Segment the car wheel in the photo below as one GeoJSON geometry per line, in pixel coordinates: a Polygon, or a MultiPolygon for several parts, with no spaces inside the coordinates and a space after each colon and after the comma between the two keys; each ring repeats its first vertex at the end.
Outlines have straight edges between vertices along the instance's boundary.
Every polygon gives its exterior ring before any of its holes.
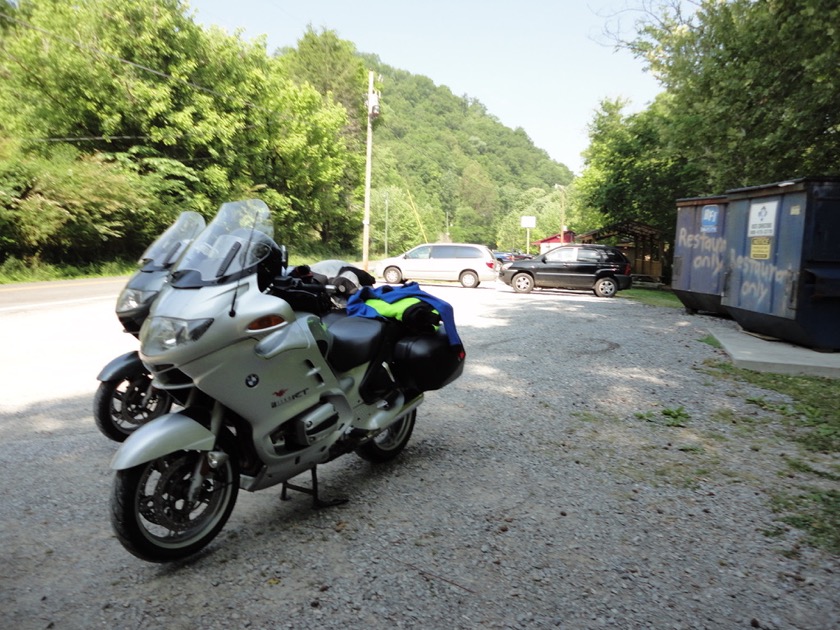
{"type": "Polygon", "coordinates": [[[512,278],[511,285],[516,293],[530,293],[534,287],[534,280],[528,273],[519,273],[512,278]]]}
{"type": "Polygon", "coordinates": [[[476,273],[472,271],[465,271],[460,274],[459,279],[462,286],[468,288],[474,288],[478,286],[480,282],[476,273]]]}
{"type": "Polygon", "coordinates": [[[392,284],[399,284],[402,280],[402,276],[401,272],[398,268],[394,267],[389,267],[383,272],[383,277],[387,283],[392,284]]]}
{"type": "Polygon", "coordinates": [[[618,286],[614,278],[609,277],[605,277],[596,282],[593,288],[594,293],[599,297],[614,297],[618,290],[618,286]]]}

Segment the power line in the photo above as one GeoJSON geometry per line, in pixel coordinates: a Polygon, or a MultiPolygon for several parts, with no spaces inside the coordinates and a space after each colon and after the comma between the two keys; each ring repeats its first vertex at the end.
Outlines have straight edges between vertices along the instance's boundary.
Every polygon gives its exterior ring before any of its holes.
{"type": "Polygon", "coordinates": [[[154,139],[150,136],[127,136],[98,136],[76,137],[51,137],[45,138],[23,137],[18,137],[14,139],[32,142],[66,142],[70,143],[75,142],[80,142],[104,140],[106,141],[117,140],[127,140],[150,139],[154,139]]]}

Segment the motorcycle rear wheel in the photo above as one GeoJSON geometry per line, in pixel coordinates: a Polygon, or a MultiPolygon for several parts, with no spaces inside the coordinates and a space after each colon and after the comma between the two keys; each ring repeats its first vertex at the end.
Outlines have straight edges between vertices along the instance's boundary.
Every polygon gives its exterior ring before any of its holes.
{"type": "Polygon", "coordinates": [[[103,435],[117,442],[122,442],[140,426],[170,411],[173,403],[172,398],[167,392],[151,388],[151,377],[147,372],[143,371],[124,378],[101,382],[94,397],[94,419],[97,427],[103,435]]]}
{"type": "Polygon", "coordinates": [[[390,461],[399,455],[407,444],[412,434],[416,418],[416,408],[403,416],[374,438],[358,447],[355,451],[361,458],[371,462],[380,463],[390,461]]]}
{"type": "Polygon", "coordinates": [[[197,552],[213,540],[227,521],[235,505],[239,489],[239,469],[232,449],[221,448],[231,456],[214,470],[206,465],[206,452],[190,451],[179,451],[129,469],[117,471],[111,498],[111,519],[114,530],[122,545],[135,556],[151,562],[164,562],[182,559],[197,552]],[[208,470],[195,497],[191,501],[188,493],[200,459],[205,459],[203,466],[208,470]]]}

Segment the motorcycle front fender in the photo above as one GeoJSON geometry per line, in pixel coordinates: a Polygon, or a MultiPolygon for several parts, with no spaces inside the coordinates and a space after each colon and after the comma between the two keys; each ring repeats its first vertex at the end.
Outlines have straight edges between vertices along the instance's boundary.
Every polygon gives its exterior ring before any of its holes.
{"type": "Polygon", "coordinates": [[[96,379],[103,382],[116,380],[120,380],[129,376],[142,373],[145,369],[137,351],[131,351],[113,359],[105,366],[102,369],[96,379]]]}
{"type": "Polygon", "coordinates": [[[216,439],[213,433],[193,419],[181,413],[169,413],[141,426],[128,437],[115,454],[111,462],[111,468],[115,470],[124,470],[181,450],[192,450],[209,451],[213,449],[216,439]]]}

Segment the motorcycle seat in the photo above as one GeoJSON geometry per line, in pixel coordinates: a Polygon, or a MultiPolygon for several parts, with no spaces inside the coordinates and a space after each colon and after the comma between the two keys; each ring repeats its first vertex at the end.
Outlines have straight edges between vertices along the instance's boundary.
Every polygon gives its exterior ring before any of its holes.
{"type": "Polygon", "coordinates": [[[339,371],[343,372],[360,365],[373,359],[377,352],[380,344],[380,340],[384,337],[385,322],[369,318],[349,316],[345,316],[328,323],[328,330],[332,336],[333,342],[327,357],[331,364],[339,371]]]}

